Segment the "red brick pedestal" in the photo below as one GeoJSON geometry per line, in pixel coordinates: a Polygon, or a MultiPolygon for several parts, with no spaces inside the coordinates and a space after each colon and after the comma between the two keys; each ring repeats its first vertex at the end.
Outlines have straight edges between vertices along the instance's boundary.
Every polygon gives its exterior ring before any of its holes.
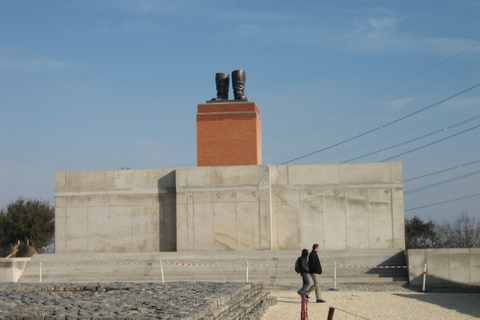
{"type": "Polygon", "coordinates": [[[258,165],[262,164],[261,136],[261,125],[260,112],[255,102],[238,102],[232,101],[230,102],[198,104],[197,123],[197,166],[220,166],[243,165],[258,165]]]}

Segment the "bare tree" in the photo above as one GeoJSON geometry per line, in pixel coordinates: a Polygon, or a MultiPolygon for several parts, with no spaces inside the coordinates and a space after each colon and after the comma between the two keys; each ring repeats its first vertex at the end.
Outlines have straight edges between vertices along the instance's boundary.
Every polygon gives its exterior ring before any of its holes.
{"type": "Polygon", "coordinates": [[[446,222],[437,225],[436,232],[439,238],[438,241],[439,247],[446,248],[469,248],[480,247],[480,221],[476,221],[476,219],[469,216],[465,209],[453,224],[446,222]]]}

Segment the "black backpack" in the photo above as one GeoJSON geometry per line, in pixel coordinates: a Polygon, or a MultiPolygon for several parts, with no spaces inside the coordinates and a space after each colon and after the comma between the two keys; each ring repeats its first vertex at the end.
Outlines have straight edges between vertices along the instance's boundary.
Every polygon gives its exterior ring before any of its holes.
{"type": "Polygon", "coordinates": [[[300,258],[298,258],[295,263],[295,270],[298,274],[299,273],[301,272],[300,263],[300,258]]]}

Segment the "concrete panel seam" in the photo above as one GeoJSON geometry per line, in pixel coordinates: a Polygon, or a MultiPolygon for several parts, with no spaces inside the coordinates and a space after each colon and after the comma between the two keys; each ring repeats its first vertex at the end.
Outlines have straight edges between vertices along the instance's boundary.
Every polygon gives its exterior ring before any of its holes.
{"type": "Polygon", "coordinates": [[[294,185],[276,184],[272,184],[272,188],[278,187],[284,189],[299,190],[303,190],[307,188],[322,189],[340,188],[345,189],[359,189],[363,188],[368,189],[380,189],[384,188],[386,189],[399,188],[403,189],[403,185],[400,183],[395,183],[393,184],[351,184],[347,185],[343,184],[312,184],[294,185]]]}
{"type": "Polygon", "coordinates": [[[55,192],[55,197],[78,196],[101,195],[137,195],[160,194],[167,194],[169,190],[161,188],[136,188],[132,189],[109,190],[87,191],[79,191],[59,192],[55,192]]]}
{"type": "Polygon", "coordinates": [[[256,191],[265,189],[266,191],[268,188],[268,186],[261,186],[253,185],[251,186],[225,186],[205,188],[199,187],[177,187],[177,193],[190,192],[210,192],[231,191],[256,191]]]}

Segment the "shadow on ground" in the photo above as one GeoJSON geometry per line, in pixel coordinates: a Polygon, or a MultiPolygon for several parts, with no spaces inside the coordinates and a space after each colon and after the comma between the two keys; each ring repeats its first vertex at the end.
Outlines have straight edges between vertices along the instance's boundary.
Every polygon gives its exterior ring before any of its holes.
{"type": "MultiPolygon", "coordinates": [[[[438,284],[428,285],[426,286],[424,294],[418,295],[420,294],[397,293],[396,295],[403,298],[408,298],[431,304],[437,305],[443,308],[454,310],[460,313],[468,315],[476,318],[480,318],[480,286],[476,285],[468,285],[459,283],[451,282],[446,283],[443,279],[432,279],[438,284]],[[443,283],[438,283],[443,281],[443,283]]],[[[423,287],[405,286],[410,290],[418,292],[422,292],[423,287]]]]}

